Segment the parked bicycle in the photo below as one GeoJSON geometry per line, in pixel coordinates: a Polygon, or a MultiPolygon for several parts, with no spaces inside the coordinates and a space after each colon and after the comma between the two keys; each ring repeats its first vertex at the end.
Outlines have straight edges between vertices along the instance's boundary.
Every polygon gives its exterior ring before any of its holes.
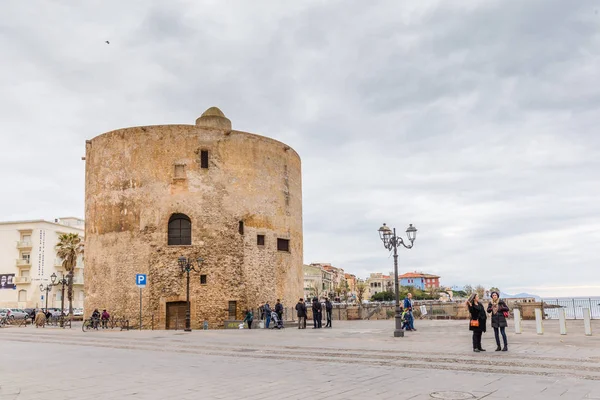
{"type": "Polygon", "coordinates": [[[83,321],[82,327],[82,331],[85,332],[93,329],[98,330],[98,328],[100,323],[100,319],[98,318],[88,318],[83,321]]]}

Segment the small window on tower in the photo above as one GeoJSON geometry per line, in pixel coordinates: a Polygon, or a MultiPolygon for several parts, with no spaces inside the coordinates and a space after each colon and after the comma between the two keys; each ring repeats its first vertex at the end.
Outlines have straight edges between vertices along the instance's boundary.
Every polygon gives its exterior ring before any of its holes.
{"type": "Polygon", "coordinates": [[[277,249],[278,251],[289,252],[289,239],[284,239],[278,238],[277,241],[277,249]]]}
{"type": "Polygon", "coordinates": [[[179,164],[174,166],[174,178],[177,179],[185,179],[185,165],[179,164]]]}
{"type": "Polygon", "coordinates": [[[206,169],[210,168],[209,167],[209,155],[208,150],[201,150],[201,168],[206,169]]]}
{"type": "Polygon", "coordinates": [[[243,221],[239,221],[238,228],[238,229],[240,235],[244,235],[244,223],[243,221]]]}
{"type": "Polygon", "coordinates": [[[265,235],[257,235],[257,245],[260,246],[264,246],[265,244],[265,235]]]}
{"type": "Polygon", "coordinates": [[[237,301],[229,301],[228,304],[228,312],[229,318],[236,318],[237,310],[237,301]]]}
{"type": "Polygon", "coordinates": [[[204,285],[207,284],[207,275],[200,275],[200,283],[204,285]]]}

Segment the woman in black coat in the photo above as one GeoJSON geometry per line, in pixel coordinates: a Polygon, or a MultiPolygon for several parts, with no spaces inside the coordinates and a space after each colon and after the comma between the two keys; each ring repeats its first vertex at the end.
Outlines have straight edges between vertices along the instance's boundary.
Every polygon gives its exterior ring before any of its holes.
{"type": "Polygon", "coordinates": [[[475,352],[486,351],[482,348],[481,343],[482,333],[486,331],[486,322],[487,316],[483,305],[479,302],[479,298],[477,294],[475,294],[470,296],[466,303],[471,316],[470,326],[469,328],[473,333],[472,341],[473,343],[473,351],[475,352]],[[477,323],[473,322],[477,320],[477,323]]]}
{"type": "Polygon", "coordinates": [[[508,315],[509,309],[505,302],[499,298],[499,293],[494,291],[491,295],[492,301],[488,304],[487,311],[489,313],[491,313],[491,325],[494,329],[495,337],[497,345],[496,351],[507,351],[507,337],[505,331],[507,324],[506,315],[508,315]],[[499,332],[500,330],[503,340],[504,346],[505,347],[501,348],[499,336],[499,332]]]}

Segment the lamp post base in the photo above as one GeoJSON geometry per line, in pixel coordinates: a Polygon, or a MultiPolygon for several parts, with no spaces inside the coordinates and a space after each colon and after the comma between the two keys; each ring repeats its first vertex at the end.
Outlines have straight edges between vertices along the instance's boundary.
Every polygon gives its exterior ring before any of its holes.
{"type": "Polygon", "coordinates": [[[400,308],[399,306],[396,306],[395,323],[394,337],[404,337],[404,331],[402,328],[402,319],[401,315],[400,308]]]}
{"type": "Polygon", "coordinates": [[[394,330],[394,337],[404,337],[404,330],[400,329],[401,330],[394,330]]]}
{"type": "Polygon", "coordinates": [[[185,327],[184,332],[190,332],[193,330],[190,328],[186,328],[185,327]]]}

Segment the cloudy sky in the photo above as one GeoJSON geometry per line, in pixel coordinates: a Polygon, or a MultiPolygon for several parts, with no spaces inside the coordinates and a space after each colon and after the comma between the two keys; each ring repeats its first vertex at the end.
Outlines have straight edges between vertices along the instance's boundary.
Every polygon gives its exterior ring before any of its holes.
{"type": "Polygon", "coordinates": [[[377,230],[383,221],[403,232],[410,222],[420,229],[413,250],[400,250],[400,273],[415,270],[441,275],[443,285],[496,285],[509,294],[524,291],[546,296],[600,295],[600,132],[600,5],[594,1],[535,0],[435,1],[184,1],[137,1],[3,0],[0,7],[0,220],[81,216],[84,209],[84,141],[103,132],[128,126],[193,122],[208,106],[219,106],[232,121],[234,129],[264,134],[290,144],[303,158],[304,262],[329,262],[359,276],[393,270],[393,261],[378,239],[377,230]]]}

